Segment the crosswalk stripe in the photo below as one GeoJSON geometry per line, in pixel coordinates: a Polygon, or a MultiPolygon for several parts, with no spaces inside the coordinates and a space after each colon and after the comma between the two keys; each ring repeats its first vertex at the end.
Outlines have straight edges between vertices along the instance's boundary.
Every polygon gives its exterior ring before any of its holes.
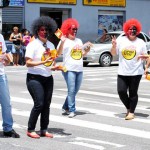
{"type": "MultiPolygon", "coordinates": [[[[114,118],[120,118],[115,115],[119,113],[115,112],[111,112],[113,111],[109,112],[111,111],[99,110],[90,108],[82,107],[78,107],[77,106],[78,110],[83,111],[97,115],[102,116],[114,118]]],[[[30,99],[25,99],[16,97],[12,97],[12,101],[15,102],[30,104],[33,104],[33,101],[30,99]]],[[[145,123],[150,123],[150,119],[145,119],[135,118],[133,121],[145,123]]],[[[60,104],[52,103],[51,106],[51,108],[61,109],[62,105],[60,104]]],[[[107,104],[102,102],[101,104],[110,105],[114,105],[118,107],[123,107],[122,105],[116,104],[117,105],[113,104],[107,104]]],[[[138,108],[137,106],[137,109],[141,109],[146,111],[150,111],[149,109],[145,109],[140,107],[138,108]]],[[[119,119],[123,119],[125,118],[121,118],[119,119]]]]}
{"type": "MultiPolygon", "coordinates": [[[[84,90],[80,90],[79,93],[91,95],[97,96],[101,96],[114,98],[118,98],[119,100],[119,96],[117,94],[113,94],[100,92],[90,91],[84,90]]],[[[150,99],[146,98],[139,97],[139,101],[146,102],[150,102],[150,99]]],[[[67,89],[57,89],[55,90],[62,91],[66,91],[67,93],[67,89]]]]}
{"type": "Polygon", "coordinates": [[[75,142],[69,142],[69,143],[77,145],[83,146],[94,149],[100,150],[104,150],[105,148],[102,146],[91,144],[83,142],[79,142],[73,141],[75,142]]]}
{"type": "Polygon", "coordinates": [[[92,139],[88,138],[76,137],[75,140],[78,141],[88,141],[101,144],[105,144],[114,146],[119,148],[120,147],[124,147],[125,145],[118,144],[110,142],[99,140],[92,139]]]}
{"type": "MultiPolygon", "coordinates": [[[[23,129],[21,128],[26,128],[27,130],[27,126],[18,124],[19,123],[14,123],[13,126],[14,128],[23,129]]],[[[1,120],[0,123],[0,130],[2,130],[2,126],[1,125],[3,122],[1,120]]]]}
{"type": "MultiPolygon", "coordinates": [[[[128,128],[124,127],[116,126],[105,124],[94,122],[82,120],[71,118],[66,118],[63,116],[50,115],[50,121],[66,124],[74,126],[82,127],[91,129],[95,130],[104,131],[112,133],[116,133],[125,135],[129,135],[135,137],[141,138],[150,139],[150,132],[148,131],[141,130],[128,128]]],[[[29,117],[30,111],[21,111],[16,109],[12,109],[13,116],[14,115],[22,116],[26,117],[29,117]]]]}

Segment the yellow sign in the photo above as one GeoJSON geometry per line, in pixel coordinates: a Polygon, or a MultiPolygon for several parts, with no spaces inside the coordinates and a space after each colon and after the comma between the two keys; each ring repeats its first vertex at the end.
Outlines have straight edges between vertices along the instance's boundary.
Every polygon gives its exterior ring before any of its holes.
{"type": "Polygon", "coordinates": [[[76,4],[76,1],[78,0],[28,0],[29,3],[44,3],[57,4],[68,4],[73,5],[71,4],[76,4]]]}
{"type": "Polygon", "coordinates": [[[102,6],[112,6],[125,7],[126,5],[126,0],[83,0],[83,4],[85,5],[89,5],[102,6]]]}

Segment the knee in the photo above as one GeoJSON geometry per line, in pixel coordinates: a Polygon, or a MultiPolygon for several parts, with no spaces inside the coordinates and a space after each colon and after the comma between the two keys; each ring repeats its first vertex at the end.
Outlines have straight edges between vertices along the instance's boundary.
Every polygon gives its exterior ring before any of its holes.
{"type": "Polygon", "coordinates": [[[72,89],[68,90],[68,95],[75,95],[75,90],[70,90],[72,89]]]}
{"type": "Polygon", "coordinates": [[[34,105],[34,107],[35,109],[41,111],[43,107],[43,103],[41,102],[34,105]]]}
{"type": "Polygon", "coordinates": [[[119,96],[123,96],[127,94],[127,92],[122,90],[118,90],[118,92],[119,96]]]}

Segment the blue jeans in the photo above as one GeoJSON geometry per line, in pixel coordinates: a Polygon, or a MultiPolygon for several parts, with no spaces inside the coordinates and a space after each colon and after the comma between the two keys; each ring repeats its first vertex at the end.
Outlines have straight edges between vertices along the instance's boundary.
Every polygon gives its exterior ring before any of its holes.
{"type": "Polygon", "coordinates": [[[3,125],[3,131],[7,132],[12,130],[13,120],[11,111],[10,96],[7,77],[6,75],[0,75],[0,102],[2,109],[2,114],[3,122],[2,127],[3,125]]]}
{"type": "Polygon", "coordinates": [[[28,90],[33,99],[34,105],[31,111],[31,112],[28,123],[28,130],[29,132],[33,132],[35,129],[36,125],[39,115],[41,115],[40,122],[41,129],[40,130],[44,132],[47,131],[48,126],[49,122],[50,107],[53,90],[53,76],[47,77],[42,77],[44,76],[29,74],[28,72],[26,82],[28,90]]]}
{"type": "Polygon", "coordinates": [[[75,104],[75,97],[80,88],[82,80],[83,74],[83,72],[76,72],[72,71],[68,71],[66,72],[62,72],[63,75],[67,85],[68,90],[68,94],[64,103],[62,109],[69,110],[69,112],[74,112],[76,111],[75,104]]]}

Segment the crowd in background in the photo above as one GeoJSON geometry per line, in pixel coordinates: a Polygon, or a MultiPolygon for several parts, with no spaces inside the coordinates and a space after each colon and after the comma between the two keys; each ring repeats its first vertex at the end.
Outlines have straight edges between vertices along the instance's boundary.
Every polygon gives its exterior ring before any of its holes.
{"type": "Polygon", "coordinates": [[[25,29],[22,29],[21,32],[17,26],[16,26],[12,28],[14,29],[13,30],[11,34],[10,33],[9,41],[13,43],[13,44],[8,43],[8,45],[6,42],[7,49],[7,53],[10,53],[12,56],[12,62],[9,64],[15,66],[25,65],[25,57],[26,47],[31,40],[32,38],[32,36],[29,30],[25,29]]]}

